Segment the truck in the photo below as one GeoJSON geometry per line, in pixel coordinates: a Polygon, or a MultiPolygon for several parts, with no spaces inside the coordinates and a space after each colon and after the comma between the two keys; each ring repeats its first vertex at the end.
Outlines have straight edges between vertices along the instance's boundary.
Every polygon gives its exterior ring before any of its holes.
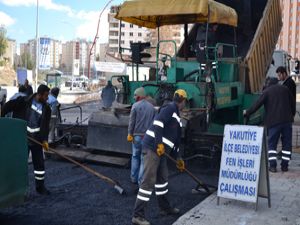
{"type": "MultiPolygon", "coordinates": [[[[131,154],[131,146],[126,140],[129,117],[130,107],[134,102],[134,90],[140,87],[144,87],[147,94],[153,98],[158,106],[171,99],[176,89],[185,89],[188,95],[188,102],[187,107],[181,114],[183,125],[182,147],[185,159],[199,157],[206,159],[214,165],[218,166],[221,152],[224,124],[243,124],[243,110],[249,107],[258,97],[267,73],[282,25],[280,4],[280,0],[220,0],[216,1],[208,0],[188,0],[183,6],[181,0],[153,0],[150,8],[146,0],[126,1],[120,6],[115,18],[121,21],[152,29],[158,29],[162,26],[182,24],[185,32],[183,44],[179,47],[173,40],[159,40],[155,47],[147,43],[131,43],[131,63],[138,73],[139,64],[143,63],[143,56],[149,56],[143,52],[151,47],[156,48],[154,65],[155,71],[149,80],[139,80],[129,81],[128,74],[112,76],[112,82],[120,82],[118,107],[110,111],[99,110],[91,115],[88,123],[85,141],[87,148],[96,153],[106,153],[131,154]],[[203,58],[198,57],[195,48],[195,41],[200,28],[205,30],[206,35],[203,58]],[[210,44],[208,37],[209,29],[218,23],[216,43],[210,44]],[[169,52],[162,52],[160,47],[165,44],[170,44],[173,48],[174,56],[169,52]],[[190,24],[194,25],[189,31],[190,24]]],[[[263,119],[262,110],[253,115],[248,123],[252,124],[259,124],[263,119]]],[[[122,52],[122,46],[120,46],[120,55],[122,52]]],[[[121,43],[121,34],[118,42],[121,43]]]]}

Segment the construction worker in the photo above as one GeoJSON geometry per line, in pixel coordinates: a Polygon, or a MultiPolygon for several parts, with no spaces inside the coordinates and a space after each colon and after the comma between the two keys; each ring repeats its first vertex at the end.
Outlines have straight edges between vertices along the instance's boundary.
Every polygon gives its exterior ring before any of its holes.
{"type": "Polygon", "coordinates": [[[36,191],[40,194],[45,195],[49,195],[50,193],[46,188],[44,184],[45,169],[44,164],[44,160],[43,149],[47,152],[49,148],[48,144],[48,140],[49,124],[51,116],[51,110],[47,102],[48,97],[50,89],[45,85],[39,85],[37,92],[29,97],[20,97],[16,99],[8,101],[3,107],[2,116],[10,112],[13,112],[13,115],[17,115],[17,118],[22,119],[27,121],[27,135],[32,138],[42,143],[43,147],[35,143],[28,141],[28,151],[31,151],[34,170],[35,179],[36,187],[36,191]]]}
{"type": "Polygon", "coordinates": [[[143,87],[135,89],[134,96],[136,103],[133,104],[130,115],[127,140],[128,142],[132,142],[132,147],[131,170],[131,182],[141,184],[142,179],[143,175],[143,162],[142,145],[142,141],[145,133],[152,123],[155,115],[155,110],[153,105],[148,101],[147,102],[145,91],[143,87]]]}
{"type": "Polygon", "coordinates": [[[33,90],[31,85],[29,83],[28,79],[25,79],[24,85],[26,89],[26,92],[27,96],[31,96],[33,94],[33,90]]]}
{"type": "MultiPolygon", "coordinates": [[[[278,79],[279,79],[280,83],[288,88],[291,93],[293,97],[293,104],[296,105],[296,86],[295,82],[292,78],[292,77],[288,75],[286,68],[282,66],[279,66],[276,71],[278,79]]],[[[277,155],[278,159],[280,159],[283,157],[288,158],[289,156],[285,154],[284,153],[284,148],[281,152],[280,150],[277,155]]],[[[292,123],[290,123],[290,127],[291,133],[289,137],[291,143],[292,141],[292,123]]],[[[293,115],[294,117],[295,115],[296,111],[293,115]]],[[[294,121],[295,120],[291,121],[294,122],[294,121]]],[[[285,138],[287,138],[286,136],[285,138]]]]}
{"type": "Polygon", "coordinates": [[[19,97],[22,97],[27,96],[26,91],[26,89],[24,85],[20,85],[18,88],[18,92],[13,95],[10,99],[11,100],[15,99],[19,97]]]}
{"type": "Polygon", "coordinates": [[[49,105],[51,109],[51,117],[49,129],[49,143],[53,143],[55,140],[55,127],[58,121],[58,111],[59,103],[57,99],[58,95],[59,95],[59,91],[60,91],[58,87],[55,87],[51,89],[51,93],[48,98],[47,102],[49,105]]]}
{"type": "MultiPolygon", "coordinates": [[[[180,89],[175,92],[173,99],[173,102],[166,104],[160,108],[158,113],[155,117],[153,122],[149,129],[147,130],[143,140],[144,166],[144,176],[138,192],[133,214],[132,221],[133,224],[143,225],[147,225],[151,224],[145,219],[145,210],[147,203],[150,199],[152,192],[155,187],[155,193],[157,197],[161,215],[172,215],[179,214],[179,209],[171,207],[171,206],[167,198],[168,188],[168,176],[167,159],[164,155],[165,151],[175,151],[179,155],[179,147],[181,136],[181,130],[182,124],[179,115],[179,111],[183,109],[187,98],[187,94],[184,90],[180,89]]],[[[177,168],[181,171],[185,169],[184,162],[179,156],[177,159],[177,168]]]]}
{"type": "Polygon", "coordinates": [[[107,84],[103,89],[101,93],[102,104],[102,108],[104,109],[108,109],[113,106],[112,105],[115,100],[116,96],[116,92],[114,86],[113,87],[111,80],[107,81],[107,84]]]}
{"type": "Polygon", "coordinates": [[[282,172],[288,171],[289,162],[291,158],[292,142],[292,123],[296,108],[294,100],[292,95],[288,88],[283,85],[278,85],[278,78],[270,78],[268,82],[269,86],[265,88],[262,94],[254,104],[249,109],[244,111],[244,116],[248,119],[254,113],[262,106],[264,106],[265,112],[264,124],[267,129],[268,139],[269,171],[274,173],[277,172],[277,158],[276,158],[278,141],[281,134],[282,146],[282,155],[281,168],[282,172]]]}

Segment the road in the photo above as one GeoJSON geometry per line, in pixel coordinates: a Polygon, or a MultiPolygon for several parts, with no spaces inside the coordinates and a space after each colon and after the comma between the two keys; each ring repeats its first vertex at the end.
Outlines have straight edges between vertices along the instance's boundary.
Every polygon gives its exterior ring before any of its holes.
{"type": "MultiPolygon", "coordinates": [[[[127,192],[126,196],[122,196],[109,185],[95,177],[87,173],[80,168],[66,162],[50,159],[46,161],[46,184],[51,192],[51,196],[39,196],[34,190],[34,181],[32,165],[29,165],[29,184],[30,188],[26,203],[20,206],[0,210],[0,224],[3,225],[122,225],[131,224],[131,217],[136,195],[135,191],[137,187],[130,183],[129,175],[130,173],[129,169],[111,167],[100,165],[89,165],[95,170],[120,182],[127,192]]],[[[194,181],[185,174],[179,173],[174,166],[170,163],[169,192],[169,197],[172,204],[181,209],[182,214],[186,212],[192,208],[206,197],[206,195],[200,194],[192,194],[191,189],[195,187],[194,181]]],[[[158,207],[154,196],[152,196],[147,213],[147,217],[151,220],[152,224],[159,225],[165,225],[172,224],[178,217],[171,216],[161,217],[158,214],[158,207]]],[[[200,160],[195,160],[187,165],[198,177],[203,179],[211,184],[216,184],[217,180],[215,174],[210,174],[208,170],[199,166],[200,160]]]]}

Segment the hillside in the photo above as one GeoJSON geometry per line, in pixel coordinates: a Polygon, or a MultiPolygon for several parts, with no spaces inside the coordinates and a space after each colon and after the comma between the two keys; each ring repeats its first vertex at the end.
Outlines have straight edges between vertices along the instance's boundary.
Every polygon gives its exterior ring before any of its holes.
{"type": "Polygon", "coordinates": [[[0,85],[3,86],[12,86],[14,85],[14,81],[17,79],[16,76],[16,72],[11,68],[7,65],[3,66],[5,67],[0,67],[0,85]]]}

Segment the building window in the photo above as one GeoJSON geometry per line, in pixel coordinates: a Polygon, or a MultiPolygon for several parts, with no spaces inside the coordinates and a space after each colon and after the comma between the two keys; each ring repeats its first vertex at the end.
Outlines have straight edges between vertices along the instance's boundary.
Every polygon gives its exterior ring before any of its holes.
{"type": "Polygon", "coordinates": [[[125,26],[125,24],[123,23],[121,23],[121,27],[124,28],[125,26]]]}
{"type": "Polygon", "coordinates": [[[121,36],[125,36],[125,33],[123,32],[121,32],[121,36]]]}
{"type": "Polygon", "coordinates": [[[125,44],[125,41],[123,40],[121,40],[121,44],[125,44]]]}
{"type": "Polygon", "coordinates": [[[130,24],[130,28],[133,28],[133,24],[130,24]]]}
{"type": "Polygon", "coordinates": [[[130,31],[129,36],[133,36],[133,32],[131,32],[130,31]]]}
{"type": "Polygon", "coordinates": [[[138,33],[138,37],[142,37],[142,33],[138,33]]]}

